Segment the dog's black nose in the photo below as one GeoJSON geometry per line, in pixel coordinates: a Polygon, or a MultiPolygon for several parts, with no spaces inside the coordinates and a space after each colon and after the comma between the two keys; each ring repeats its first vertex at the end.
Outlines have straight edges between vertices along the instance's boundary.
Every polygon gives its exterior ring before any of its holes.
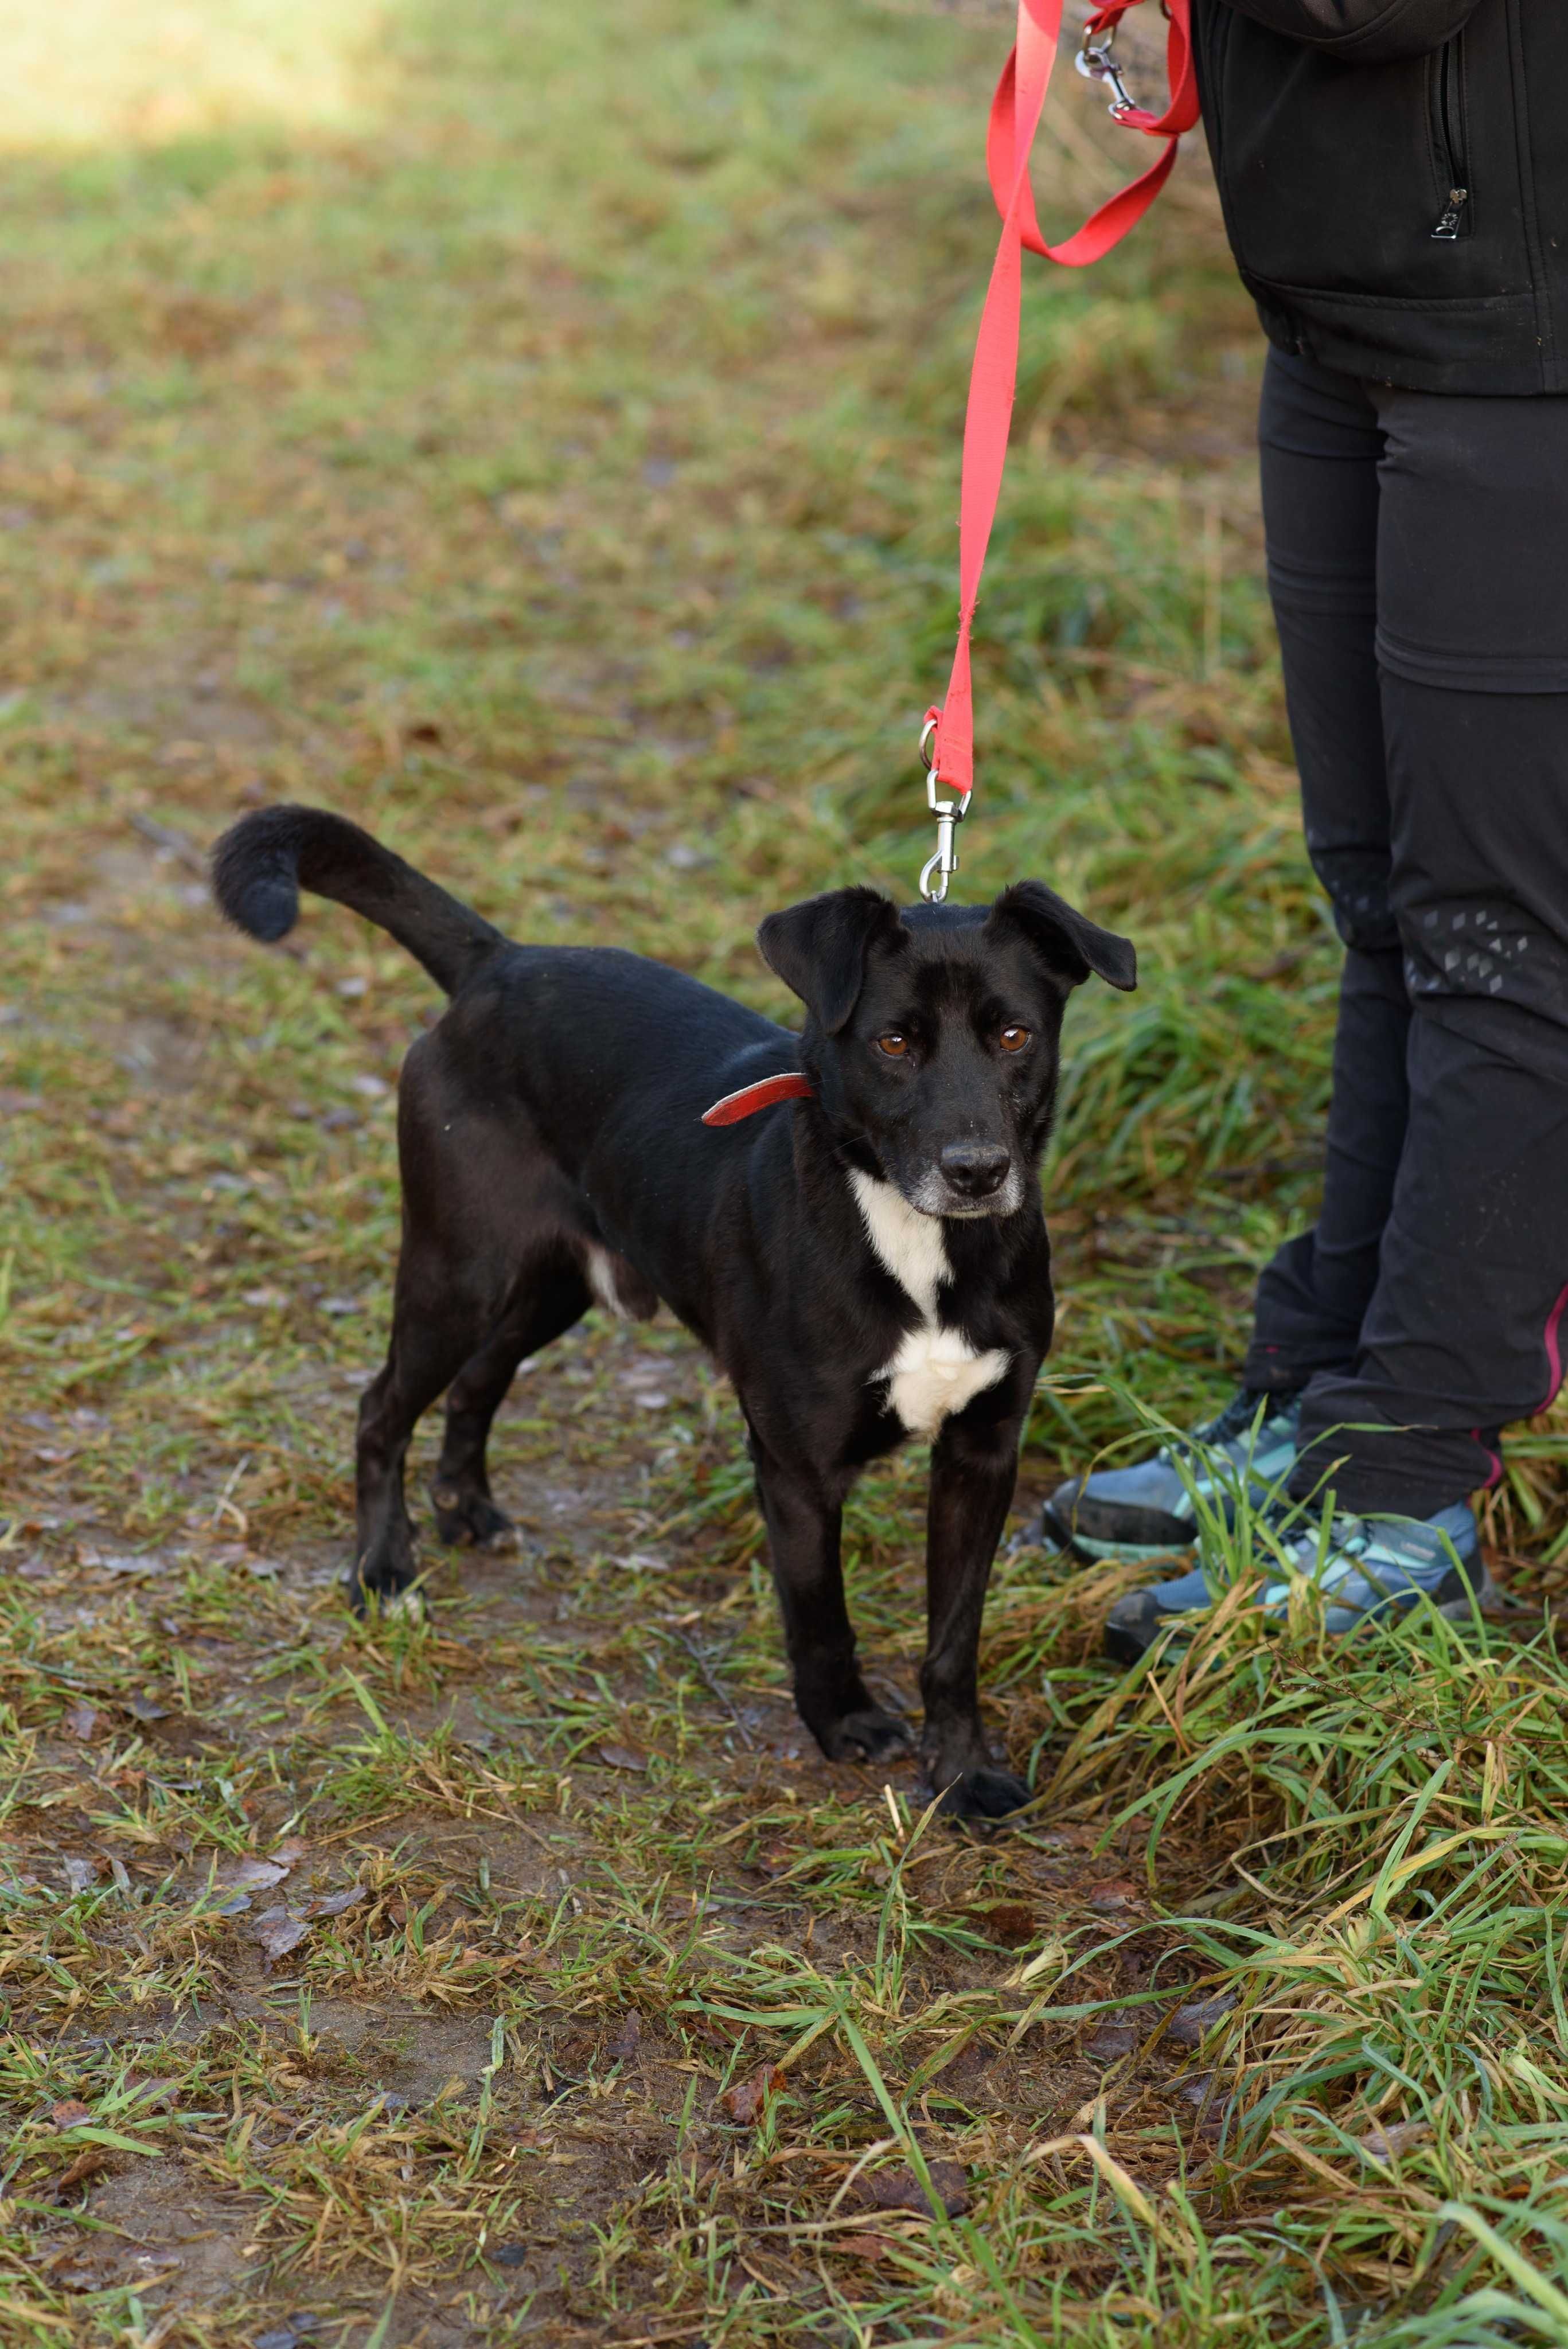
{"type": "Polygon", "coordinates": [[[1011,1168],[1011,1154],[1003,1145],[977,1142],[948,1143],[941,1151],[940,1162],[941,1174],[952,1191],[978,1199],[992,1195],[1001,1187],[1011,1168]]]}

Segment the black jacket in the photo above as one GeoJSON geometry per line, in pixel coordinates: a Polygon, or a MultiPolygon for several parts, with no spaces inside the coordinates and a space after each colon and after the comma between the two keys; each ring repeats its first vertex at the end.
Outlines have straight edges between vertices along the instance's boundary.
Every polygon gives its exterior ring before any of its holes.
{"type": "Polygon", "coordinates": [[[1529,394],[1568,390],[1568,0],[1193,0],[1193,19],[1205,123],[1232,247],[1270,337],[1281,347],[1362,377],[1445,393],[1529,394]]]}

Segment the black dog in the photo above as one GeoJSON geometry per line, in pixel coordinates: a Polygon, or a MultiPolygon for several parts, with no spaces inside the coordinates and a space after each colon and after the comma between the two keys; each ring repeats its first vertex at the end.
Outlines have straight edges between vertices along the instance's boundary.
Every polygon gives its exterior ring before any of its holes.
{"type": "Polygon", "coordinates": [[[1053,1113],[1064,999],[1090,972],[1132,988],[1135,951],[1034,882],[1008,888],[991,907],[898,907],[870,888],[843,888],[767,917],[758,934],[763,957],[807,1007],[801,1038],[678,972],[616,949],[517,946],[353,824],[322,811],[278,806],[246,817],[218,843],[213,876],[223,911],[255,938],[277,940],[296,919],[298,885],[348,905],[397,937],[453,999],[441,1022],[409,1050],[399,1097],[404,1227],[388,1360],[359,1405],[355,1595],[398,1592],[415,1574],[402,1469],[417,1418],[450,1388],[433,1499],[443,1540],[483,1540],[506,1526],[486,1481],[486,1433],[519,1361],[573,1326],[594,1301],[632,1317],[667,1302],[732,1379],[744,1413],[801,1715],[828,1756],[872,1759],[909,1740],[905,1722],[873,1701],[858,1671],[840,1570],[840,1507],[861,1466],[912,1434],[932,1443],[922,1764],[951,1811],[1000,1816],[1028,1800],[1023,1781],[990,1765],[979,1713],[976,1657],[986,1583],[1013,1491],[1021,1428],[1054,1321],[1049,1249],[1035,1172],[1053,1113]],[[787,1071],[803,1072],[813,1095],[715,1130],[701,1121],[717,1098],[787,1071]]]}

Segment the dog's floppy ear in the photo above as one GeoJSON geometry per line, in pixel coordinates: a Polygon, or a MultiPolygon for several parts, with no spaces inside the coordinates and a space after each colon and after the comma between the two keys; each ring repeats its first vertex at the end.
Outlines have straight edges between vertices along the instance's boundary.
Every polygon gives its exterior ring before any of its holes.
{"type": "Polygon", "coordinates": [[[769,967],[801,998],[826,1034],[837,1034],[848,1021],[861,991],[867,952],[875,943],[894,941],[901,927],[898,907],[885,895],[867,886],[853,886],[825,894],[767,916],[757,930],[757,946],[769,967]]]}
{"type": "Polygon", "coordinates": [[[1010,886],[996,898],[989,918],[991,924],[1010,923],[1022,929],[1048,968],[1075,987],[1094,973],[1124,992],[1137,986],[1136,951],[1131,942],[1097,926],[1038,881],[1026,881],[1010,886]]]}

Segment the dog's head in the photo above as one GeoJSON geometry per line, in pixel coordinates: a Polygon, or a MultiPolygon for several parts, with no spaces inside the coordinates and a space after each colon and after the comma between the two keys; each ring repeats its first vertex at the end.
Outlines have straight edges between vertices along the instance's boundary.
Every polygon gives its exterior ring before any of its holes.
{"type": "Polygon", "coordinates": [[[1048,1134],[1056,1088],[1060,1023],[1066,995],[1094,973],[1122,990],[1137,985],[1132,944],[1094,924],[1039,883],[1023,882],[1004,891],[989,908],[925,905],[902,911],[888,897],[863,886],[834,891],[769,916],[757,932],[763,957],[807,1006],[804,1059],[848,1163],[894,1185],[914,1209],[935,1216],[981,1217],[1014,1214],[1048,1134]]]}

